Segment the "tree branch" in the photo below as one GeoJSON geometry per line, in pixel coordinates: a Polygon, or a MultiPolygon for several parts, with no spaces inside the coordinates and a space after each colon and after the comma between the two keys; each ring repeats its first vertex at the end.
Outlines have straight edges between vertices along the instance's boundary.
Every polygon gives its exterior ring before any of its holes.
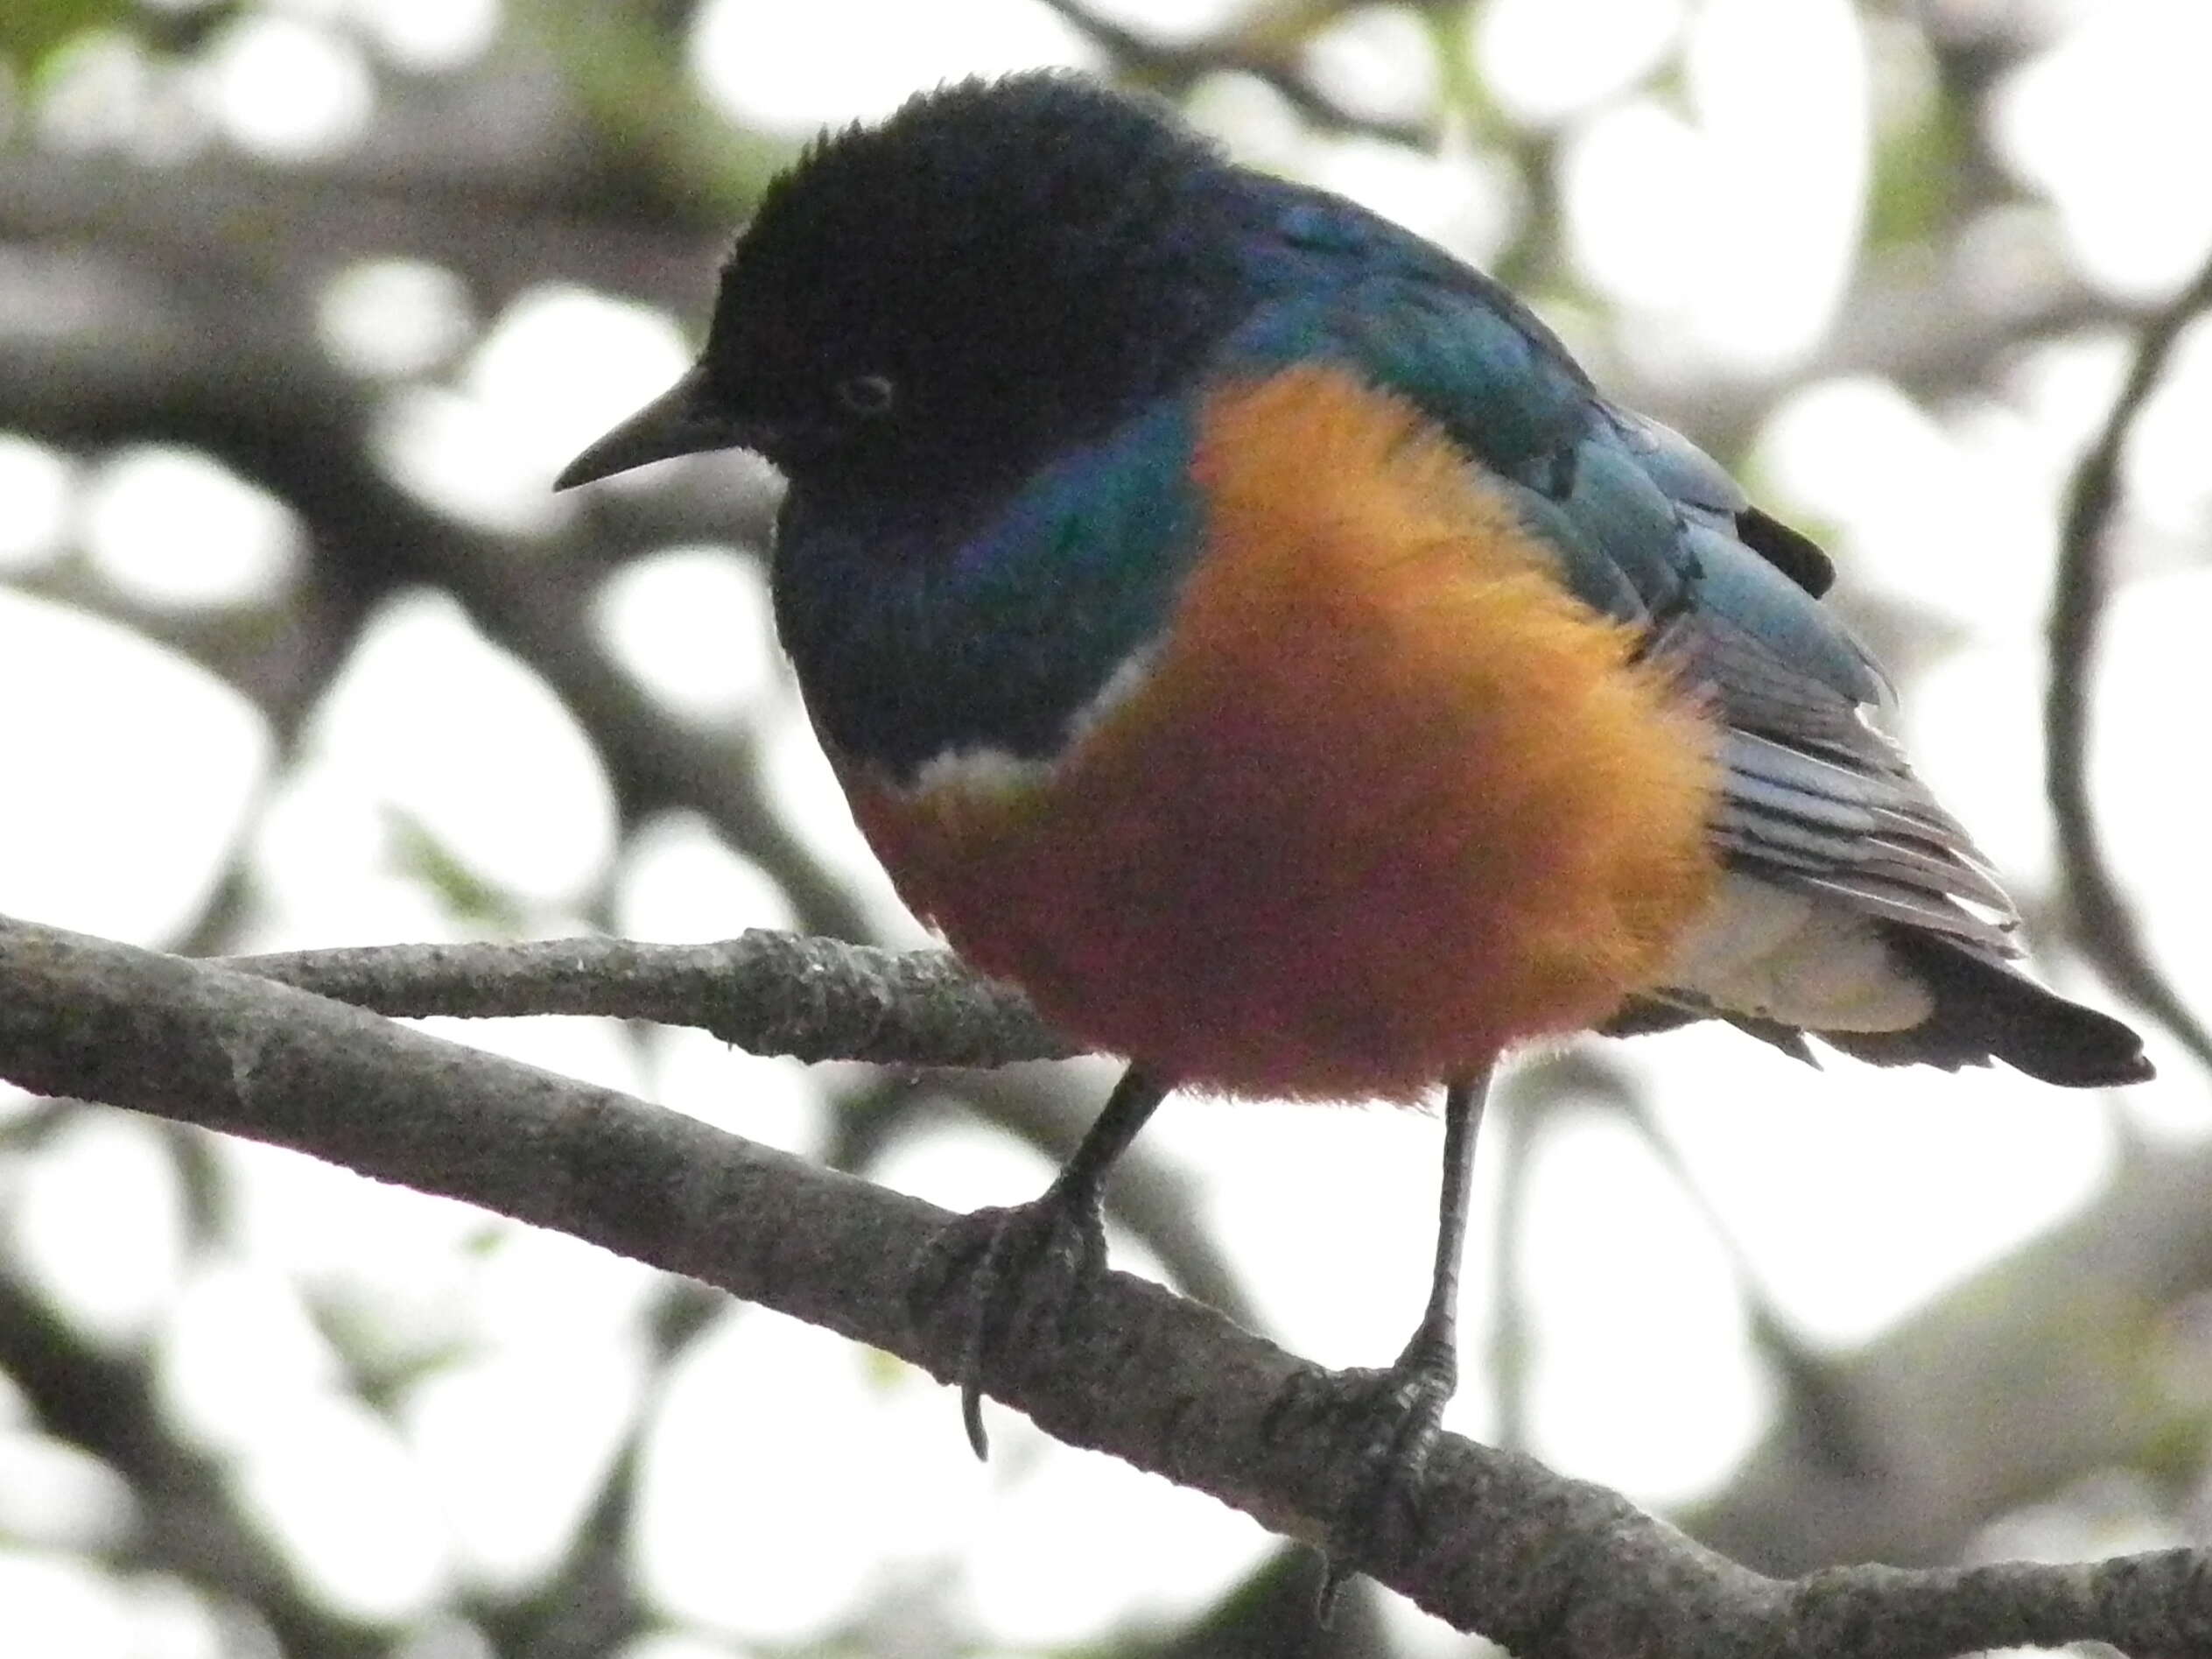
{"type": "Polygon", "coordinates": [[[949,951],[898,953],[776,931],[751,930],[734,939],[707,944],[651,944],[593,937],[514,944],[411,945],[334,949],[222,959],[220,965],[388,1016],[482,1017],[553,1014],[607,1016],[701,1029],[750,1052],[910,1065],[996,1066],[1021,1061],[1066,1058],[1084,1051],[1045,1024],[1019,991],[977,975],[949,951]]]}
{"type": "Polygon", "coordinates": [[[2125,1148],[2109,1186],[2093,1203],[2047,1234],[1973,1275],[1854,1352],[1830,1357],[1814,1385],[1787,1396],[1772,1429],[1731,1477],[1726,1489],[1682,1517],[1699,1538],[1770,1573],[1872,1555],[1907,1565],[1956,1558],[1995,1516],[2046,1500],[2091,1473],[2124,1467],[2186,1480],[2204,1444],[2202,1408],[2171,1387],[2179,1313],[2212,1282],[2212,1209],[2203,1199],[2212,1176],[2212,1149],[2125,1148]]]}
{"type": "MultiPolygon", "coordinates": [[[[1768,1359],[1788,1381],[1775,1428],[1722,1492],[1690,1517],[1696,1536],[1767,1571],[1805,1571],[1831,1561],[1871,1557],[1922,1564],[1956,1557],[1990,1515],[2043,1497],[2089,1469],[2142,1463],[2180,1433],[2185,1411],[2156,1382],[2161,1346],[2145,1325],[2212,1280],[2212,1213],[2201,1202],[2212,1156],[2135,1149],[2090,1208],[1852,1354],[1817,1360],[1796,1346],[1738,1258],[1738,1282],[1768,1359]],[[2071,1368],[2040,1362],[2054,1343],[2101,1362],[2071,1368]],[[1984,1380],[1998,1374],[2017,1384],[1993,1399],[1984,1380]]],[[[749,1051],[895,1063],[992,1066],[1074,1052],[1012,989],[978,978],[946,952],[887,953],[824,939],[755,931],[717,945],[661,945],[592,938],[509,945],[399,945],[230,959],[223,964],[392,1016],[600,1015],[699,1026],[749,1051]]],[[[1165,1170],[1116,1188],[1116,1207],[1170,1263],[1177,1284],[1236,1318],[1242,1297],[1190,1227],[1187,1197],[1165,1170]]],[[[1553,1061],[1651,1133],[1618,1079],[1586,1056],[1553,1061]]],[[[1059,1157],[1073,1147],[1029,1121],[1016,1101],[997,1100],[992,1115],[1059,1157]]],[[[1499,1273],[1507,1275],[1513,1229],[1500,1219],[1499,1273]]],[[[993,1086],[987,1073],[975,1073],[969,1092],[993,1086]]]]}
{"type": "Polygon", "coordinates": [[[2208,262],[2188,285],[2145,326],[2123,386],[2103,429],[2076,470],[2063,516],[2053,613],[2048,626],[2049,676],[2044,712],[2046,791],[2054,818],[2066,888],[2082,946],[2110,983],[2164,1026],[2201,1064],[2212,1068],[2212,1033],[2187,1006],[2155,962],[2109,861],[2089,792],[2088,772],[2090,672],[2110,585],[2106,570],[2110,524],[2120,503],[2119,466],[2137,419],[2162,378],[2168,359],[2187,326],[2212,305],[2212,262],[2208,262]]]}
{"type": "Polygon", "coordinates": [[[354,1620],[326,1606],[243,1514],[220,1459],[173,1429],[162,1406],[158,1364],[145,1353],[117,1353],[74,1330],[13,1269],[0,1269],[0,1371],[20,1393],[43,1431],[101,1459],[130,1484],[141,1523],[120,1554],[129,1564],[187,1578],[202,1587],[236,1597],[264,1620],[283,1652],[334,1659],[379,1659],[391,1651],[390,1634],[354,1620]]]}
{"type": "MultiPolygon", "coordinates": [[[[264,979],[18,922],[0,920],[0,1074],[33,1090],[98,1099],[277,1143],[579,1236],[885,1349],[944,1377],[963,1348],[962,1311],[917,1297],[911,1264],[950,1218],[933,1206],[758,1146],[627,1097],[464,1047],[264,979]]],[[[1483,1632],[1530,1659],[1938,1659],[1993,1645],[2098,1639],[2144,1659],[2204,1652],[2212,1643],[2212,1561],[2180,1550],[2078,1565],[2021,1564],[1923,1572],[1863,1566],[1774,1581],[1729,1562],[1598,1487],[1563,1479],[1527,1458],[1443,1436],[1404,1525],[1351,1554],[1354,1564],[1461,1628],[1483,1632]]],[[[1072,1306],[1017,1308],[1003,1347],[987,1358],[986,1386],[1056,1436],[1214,1495],[1290,1536],[1324,1541],[1359,1484],[1360,1433],[1339,1419],[1317,1369],[1160,1288],[1114,1273],[1072,1306]]]]}
{"type": "Polygon", "coordinates": [[[1324,0],[1253,10],[1232,25],[1204,39],[1186,44],[1169,44],[1116,22],[1078,0],[1043,0],[1043,4],[1110,53],[1122,76],[1179,95],[1208,74],[1230,72],[1248,75],[1266,84],[1308,121],[1327,130],[1357,134],[1422,148],[1434,138],[1433,123],[1392,121],[1363,115],[1343,105],[1314,82],[1302,63],[1304,46],[1331,22],[1356,8],[1351,0],[1324,0]]]}

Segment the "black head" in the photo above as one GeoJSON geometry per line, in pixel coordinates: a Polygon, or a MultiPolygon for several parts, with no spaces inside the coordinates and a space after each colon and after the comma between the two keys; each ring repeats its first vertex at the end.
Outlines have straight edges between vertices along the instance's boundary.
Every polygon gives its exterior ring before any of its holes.
{"type": "Polygon", "coordinates": [[[1103,429],[1175,378],[1243,306],[1232,223],[1216,199],[1228,166],[1163,109],[1063,73],[957,83],[914,98],[882,124],[826,136],[771,186],[725,266],[706,348],[698,366],[674,391],[579,459],[560,480],[564,487],[669,454],[734,445],[758,449],[811,495],[894,501],[923,492],[942,501],[990,491],[1025,474],[1054,449],[1103,429]]]}

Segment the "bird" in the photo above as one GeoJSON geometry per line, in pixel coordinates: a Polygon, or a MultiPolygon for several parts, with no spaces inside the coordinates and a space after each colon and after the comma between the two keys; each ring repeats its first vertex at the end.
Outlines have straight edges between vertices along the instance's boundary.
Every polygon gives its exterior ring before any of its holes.
{"type": "Polygon", "coordinates": [[[735,447],[758,453],[784,476],[769,578],[780,640],[856,819],[904,900],[978,970],[1018,985],[1056,1026],[1129,1064],[1081,1144],[1039,1199],[977,1216],[958,1237],[971,1296],[960,1382],[970,1438],[984,1451],[980,1394],[1016,1289],[1040,1262],[1072,1251],[1078,1283],[1103,1269],[1102,1195],[1113,1165],[1172,1089],[1252,1099],[1417,1100],[1443,1086],[1445,1151],[1429,1303],[1398,1359],[1346,1386],[1369,1418],[1373,1491],[1345,1522],[1346,1543],[1416,1475],[1457,1378],[1454,1307],[1474,1147],[1490,1077],[1505,1055],[1589,1030],[1624,1037],[1716,1019],[1808,1061],[1808,1038],[1877,1065],[2005,1065],[2061,1087],[2129,1084],[2152,1075],[2138,1034],[2025,974],[2018,912],[1991,867],[1886,733],[1894,696],[1882,670],[1827,602],[1834,566],[1682,435],[1611,401],[1526,304],[1450,252],[1344,198],[1238,165],[1162,102],[1060,70],[944,83],[877,121],[825,133],[768,186],[723,267],[702,354],[672,388],[582,453],[555,481],[564,489],[670,457],[735,447]]]}

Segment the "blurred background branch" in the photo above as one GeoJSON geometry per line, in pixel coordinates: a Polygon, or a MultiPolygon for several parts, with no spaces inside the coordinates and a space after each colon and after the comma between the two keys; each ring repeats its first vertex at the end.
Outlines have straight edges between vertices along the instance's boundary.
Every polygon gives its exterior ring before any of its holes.
{"type": "Polygon", "coordinates": [[[2046,696],[2046,788],[2059,833],[2066,886],[2084,949],[2114,988],[2161,1022],[2201,1066],[2212,1067],[2212,1036],[2152,957],[2114,870],[2094,815],[2089,780],[2090,673],[2110,586],[2107,537],[2121,502],[2121,460],[2147,402],[2158,389],[2186,330],[2212,306],[2212,262],[2208,262],[2179,296],[2152,317],[2139,336],[2120,394],[2071,482],[2061,527],[2055,602],[2049,629],[2050,669],[2046,696]]]}

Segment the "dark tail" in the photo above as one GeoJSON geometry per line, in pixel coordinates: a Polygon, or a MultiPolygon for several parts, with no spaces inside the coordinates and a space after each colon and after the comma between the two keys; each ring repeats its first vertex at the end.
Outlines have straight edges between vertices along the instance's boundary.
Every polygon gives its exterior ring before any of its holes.
{"type": "Polygon", "coordinates": [[[1948,939],[1916,929],[1887,929],[1887,942],[1899,960],[1925,982],[1935,997],[1935,1013],[1919,1026],[1898,1032],[1817,1032],[1822,1041],[1859,1058],[1883,1065],[1928,1064],[1949,1070],[1999,1060],[2045,1082],[2072,1088],[2141,1082],[2154,1074],[2138,1033],[2121,1021],[2061,998],[2008,966],[1974,953],[1948,939]]]}

